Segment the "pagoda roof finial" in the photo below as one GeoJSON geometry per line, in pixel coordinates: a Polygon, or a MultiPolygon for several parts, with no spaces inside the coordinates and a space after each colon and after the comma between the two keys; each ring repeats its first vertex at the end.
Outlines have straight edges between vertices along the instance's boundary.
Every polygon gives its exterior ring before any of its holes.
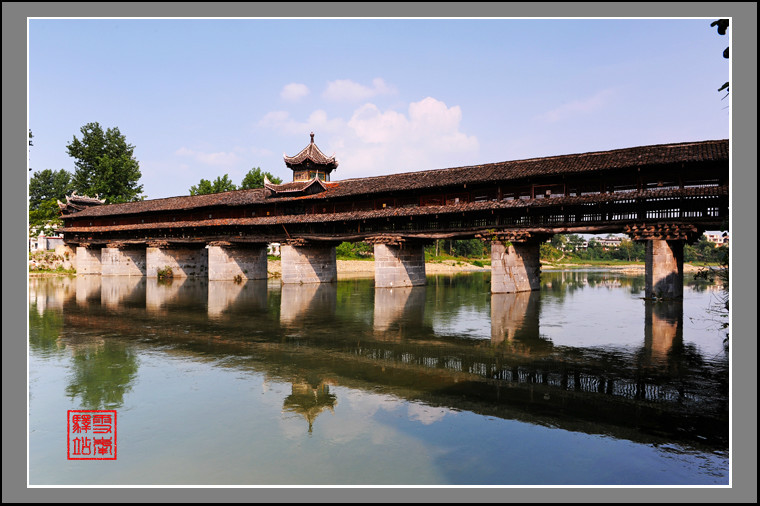
{"type": "Polygon", "coordinates": [[[286,164],[289,168],[293,168],[307,161],[319,166],[323,166],[323,170],[333,170],[338,167],[338,163],[334,156],[327,157],[322,153],[314,142],[314,133],[310,132],[310,144],[308,145],[296,155],[291,157],[291,156],[284,155],[284,159],[286,164]]]}

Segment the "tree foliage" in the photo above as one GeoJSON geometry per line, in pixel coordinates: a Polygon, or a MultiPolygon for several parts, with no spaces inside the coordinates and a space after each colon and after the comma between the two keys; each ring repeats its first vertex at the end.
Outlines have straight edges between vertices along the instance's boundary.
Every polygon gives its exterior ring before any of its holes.
{"type": "Polygon", "coordinates": [[[65,201],[65,197],[71,190],[71,175],[63,169],[56,171],[47,169],[35,172],[29,182],[29,236],[35,236],[41,233],[50,235],[57,226],[61,225],[60,212],[57,204],[57,200],[65,201]]]}
{"type": "Polygon", "coordinates": [[[282,184],[282,179],[274,176],[268,172],[262,172],[258,166],[250,170],[244,177],[241,184],[240,189],[245,189],[264,188],[264,175],[268,178],[271,183],[276,184],[282,184]]]}
{"type": "Polygon", "coordinates": [[[62,225],[62,221],[60,217],[60,211],[55,200],[45,200],[34,209],[29,211],[29,233],[30,237],[39,235],[41,233],[47,235],[52,235],[58,226],[62,225]]]}
{"type": "Polygon", "coordinates": [[[223,175],[225,176],[218,177],[212,182],[205,179],[201,179],[198,185],[195,185],[190,188],[190,195],[200,195],[218,193],[237,190],[237,188],[234,183],[230,180],[228,174],[223,175]]]}
{"type": "Polygon", "coordinates": [[[250,170],[244,177],[239,188],[232,182],[227,174],[221,177],[217,177],[213,182],[205,179],[201,179],[198,185],[194,185],[189,189],[190,195],[199,195],[249,189],[260,188],[264,188],[264,175],[268,178],[271,183],[278,184],[282,183],[282,179],[274,176],[268,172],[262,172],[258,166],[250,170]]]}
{"type": "Polygon", "coordinates": [[[53,201],[54,204],[56,200],[65,201],[65,197],[72,189],[71,174],[63,169],[56,171],[47,169],[34,172],[32,177],[29,182],[29,211],[37,210],[41,204],[46,201],[53,201]]]}
{"type": "Polygon", "coordinates": [[[138,184],[141,174],[138,163],[133,154],[135,147],[127,143],[126,138],[116,127],[103,130],[98,122],[85,124],[80,130],[83,139],[74,138],[67,146],[68,154],[75,159],[76,170],[73,177],[73,188],[80,194],[93,197],[97,195],[109,204],[140,200],[144,185],[138,184]]]}
{"type": "Polygon", "coordinates": [[[365,242],[343,242],[336,247],[336,256],[341,259],[366,259],[372,257],[374,250],[373,246],[365,242]]]}

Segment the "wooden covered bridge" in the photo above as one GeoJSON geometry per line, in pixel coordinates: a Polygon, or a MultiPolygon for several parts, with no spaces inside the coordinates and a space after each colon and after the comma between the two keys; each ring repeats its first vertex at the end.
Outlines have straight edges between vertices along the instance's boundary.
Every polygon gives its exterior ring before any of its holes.
{"type": "Polygon", "coordinates": [[[156,276],[159,269],[171,267],[175,276],[207,275],[210,280],[267,277],[267,243],[282,242],[282,283],[315,283],[336,281],[335,246],[344,241],[365,241],[375,244],[375,286],[387,287],[425,284],[424,245],[438,239],[482,238],[492,244],[492,292],[499,293],[539,289],[539,245],[556,233],[624,233],[647,244],[647,296],[675,298],[682,296],[684,243],[696,241],[705,230],[716,229],[729,218],[729,140],[717,140],[648,146],[335,181],[330,180],[339,163],[319,150],[312,135],[310,144],[295,156],[284,159],[295,175],[292,182],[273,184],[267,180],[264,188],[205,195],[177,197],[107,205],[96,199],[74,195],[59,205],[63,216],[64,249],[69,248],[79,274],[156,276]]]}

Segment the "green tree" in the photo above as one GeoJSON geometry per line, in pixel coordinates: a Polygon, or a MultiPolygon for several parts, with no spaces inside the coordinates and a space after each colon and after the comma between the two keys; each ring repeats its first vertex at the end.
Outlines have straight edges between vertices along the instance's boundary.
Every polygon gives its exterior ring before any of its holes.
{"type": "Polygon", "coordinates": [[[561,234],[556,234],[551,237],[551,245],[558,250],[563,251],[568,248],[568,236],[561,234]]]}
{"type": "Polygon", "coordinates": [[[54,204],[56,200],[65,201],[66,195],[72,191],[71,174],[63,169],[55,171],[46,168],[45,170],[35,172],[29,182],[29,210],[32,211],[37,209],[43,202],[52,200],[54,204]]]}
{"type": "Polygon", "coordinates": [[[264,175],[268,178],[271,183],[276,184],[282,184],[282,179],[274,176],[268,172],[262,172],[259,167],[255,167],[248,172],[243,179],[239,189],[243,190],[245,189],[264,188],[264,175]]]}
{"type": "Polygon", "coordinates": [[[225,176],[218,177],[212,182],[205,179],[201,179],[198,185],[195,185],[190,188],[190,195],[201,195],[233,191],[237,189],[236,187],[229,178],[228,174],[223,175],[225,176]]]}
{"type": "Polygon", "coordinates": [[[47,169],[35,172],[29,182],[29,236],[35,236],[41,233],[48,235],[52,233],[56,227],[62,224],[60,213],[56,200],[65,200],[65,196],[71,191],[71,175],[63,169],[56,171],[47,169]]]}
{"type": "Polygon", "coordinates": [[[97,195],[109,204],[142,200],[143,185],[138,184],[141,174],[138,163],[133,154],[135,147],[127,143],[126,138],[116,127],[103,130],[98,122],[85,124],[80,130],[83,139],[74,138],[67,146],[68,154],[75,159],[76,170],[73,177],[73,187],[80,194],[93,197],[97,195]]]}
{"type": "Polygon", "coordinates": [[[45,200],[34,209],[29,211],[29,237],[36,236],[43,232],[46,235],[51,235],[58,226],[62,225],[62,221],[60,217],[60,211],[55,200],[45,200]]]}

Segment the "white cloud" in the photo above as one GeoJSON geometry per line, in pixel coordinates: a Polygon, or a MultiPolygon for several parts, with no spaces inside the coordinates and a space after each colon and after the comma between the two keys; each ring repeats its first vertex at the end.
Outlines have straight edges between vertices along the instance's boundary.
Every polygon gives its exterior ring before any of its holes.
{"type": "Polygon", "coordinates": [[[407,115],[392,110],[382,111],[373,104],[366,104],[357,109],[347,124],[349,128],[342,150],[337,154],[346,170],[341,177],[360,177],[370,172],[375,174],[449,167],[470,163],[479,146],[477,138],[460,131],[462,112],[458,106],[450,107],[430,96],[420,101],[409,104],[407,115]]]}
{"type": "Polygon", "coordinates": [[[385,83],[384,79],[376,78],[372,82],[372,86],[368,87],[350,80],[337,80],[329,82],[327,88],[323,94],[323,98],[333,101],[350,102],[357,102],[366,100],[379,95],[391,94],[396,92],[395,88],[385,83]]]}
{"type": "MultiPolygon", "coordinates": [[[[373,103],[366,103],[356,108],[348,121],[340,118],[331,118],[325,110],[315,110],[303,121],[298,121],[284,111],[274,111],[267,114],[260,120],[259,126],[274,130],[286,135],[304,135],[305,142],[309,132],[316,132],[315,142],[326,155],[336,154],[340,164],[334,178],[341,179],[456,166],[476,163],[474,157],[480,147],[477,138],[461,131],[462,112],[459,106],[448,107],[445,103],[430,97],[408,105],[407,111],[383,110],[373,103]]],[[[294,152],[301,149],[300,144],[293,147],[294,152]]]]}
{"type": "Polygon", "coordinates": [[[601,108],[609,102],[610,98],[614,96],[614,90],[608,89],[601,91],[590,97],[583,99],[569,102],[538,116],[537,119],[552,123],[556,122],[579,115],[591,113],[601,108]]]}
{"type": "Polygon", "coordinates": [[[282,99],[290,102],[295,102],[308,95],[310,91],[306,85],[298,83],[290,83],[285,86],[282,90],[280,94],[282,99]]]}
{"type": "Polygon", "coordinates": [[[421,422],[424,425],[430,425],[443,419],[448,414],[455,414],[456,412],[446,408],[434,407],[422,404],[410,403],[408,407],[408,415],[410,420],[421,422]]]}

